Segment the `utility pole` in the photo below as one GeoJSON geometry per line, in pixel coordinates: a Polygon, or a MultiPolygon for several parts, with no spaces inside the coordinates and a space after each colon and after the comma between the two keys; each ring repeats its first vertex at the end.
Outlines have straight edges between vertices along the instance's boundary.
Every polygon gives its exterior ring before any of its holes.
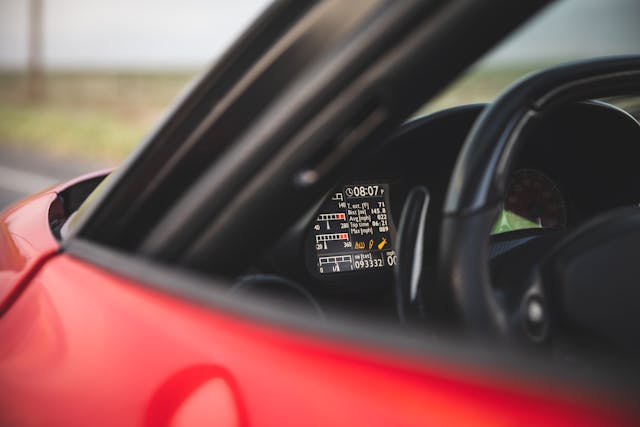
{"type": "Polygon", "coordinates": [[[29,32],[28,47],[27,89],[27,95],[30,100],[34,100],[41,99],[44,93],[43,50],[43,7],[42,0],[29,0],[28,23],[29,32]]]}

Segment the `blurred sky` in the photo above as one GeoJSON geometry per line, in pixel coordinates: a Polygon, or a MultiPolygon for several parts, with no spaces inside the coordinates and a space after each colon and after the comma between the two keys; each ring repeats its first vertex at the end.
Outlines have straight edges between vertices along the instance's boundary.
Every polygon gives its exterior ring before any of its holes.
{"type": "MultiPolygon", "coordinates": [[[[45,9],[45,63],[48,68],[177,69],[191,69],[201,67],[220,55],[224,49],[268,4],[270,0],[43,0],[45,9]]],[[[607,54],[640,53],[640,0],[563,0],[552,6],[535,21],[513,37],[490,57],[494,62],[507,62],[569,59],[607,54]]],[[[0,68],[22,68],[26,62],[27,50],[27,0],[0,0],[0,68]]]]}

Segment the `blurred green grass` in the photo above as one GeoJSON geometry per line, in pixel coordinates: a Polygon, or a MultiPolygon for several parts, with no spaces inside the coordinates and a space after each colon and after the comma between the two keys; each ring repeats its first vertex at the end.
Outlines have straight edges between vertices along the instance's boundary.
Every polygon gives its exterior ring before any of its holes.
{"type": "Polygon", "coordinates": [[[90,158],[117,161],[125,157],[143,138],[151,129],[171,103],[196,74],[187,72],[171,73],[100,73],[72,72],[46,74],[43,96],[35,100],[28,97],[25,77],[21,73],[0,73],[0,144],[11,144],[57,154],[69,154],[80,155],[90,158]]]}
{"type": "MultiPolygon", "coordinates": [[[[0,144],[12,144],[56,154],[72,154],[100,160],[120,161],[137,145],[152,128],[172,102],[195,75],[195,72],[134,73],[130,72],[82,72],[50,73],[45,76],[45,89],[42,99],[32,100],[27,97],[26,82],[24,76],[18,73],[0,73],[0,144]]],[[[421,109],[418,115],[461,104],[490,101],[507,85],[533,69],[540,68],[540,64],[497,68],[473,69],[462,77],[449,88],[421,109]]]]}

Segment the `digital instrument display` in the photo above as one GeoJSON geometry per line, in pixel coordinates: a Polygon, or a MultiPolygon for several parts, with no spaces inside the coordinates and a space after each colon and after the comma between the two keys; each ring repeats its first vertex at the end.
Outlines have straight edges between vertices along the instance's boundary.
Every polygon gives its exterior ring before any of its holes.
{"type": "Polygon", "coordinates": [[[375,269],[393,266],[396,261],[396,256],[392,243],[392,228],[389,209],[388,184],[370,184],[347,185],[329,196],[320,207],[313,226],[313,234],[319,273],[325,274],[375,269]]]}

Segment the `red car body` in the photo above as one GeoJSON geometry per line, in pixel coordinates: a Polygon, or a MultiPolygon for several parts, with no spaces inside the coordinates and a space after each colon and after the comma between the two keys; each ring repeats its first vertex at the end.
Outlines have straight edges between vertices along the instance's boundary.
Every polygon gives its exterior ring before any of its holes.
{"type": "MultiPolygon", "coordinates": [[[[95,246],[102,253],[100,264],[67,249],[52,231],[51,220],[72,214],[61,210],[59,194],[79,184],[106,174],[99,171],[34,195],[0,214],[0,427],[147,426],[510,426],[639,426],[640,412],[632,393],[612,380],[565,376],[522,357],[519,366],[500,358],[501,347],[477,355],[473,342],[420,347],[429,330],[402,338],[408,346],[360,335],[346,323],[332,330],[260,316],[258,312],[240,310],[218,298],[190,298],[191,270],[175,277],[161,260],[182,249],[172,241],[172,227],[164,228],[168,246],[151,241],[142,257],[125,245],[95,246]],[[128,257],[154,273],[142,279],[122,271],[128,257]],[[172,289],[153,282],[161,276],[170,277],[172,289]]],[[[228,62],[208,73],[173,111],[130,164],[118,170],[122,194],[107,205],[111,210],[82,235],[100,242],[111,230],[100,227],[136,201],[138,222],[120,231],[124,235],[147,221],[149,212],[161,231],[164,224],[144,199],[156,201],[162,213],[180,203],[172,204],[199,183],[208,191],[216,190],[205,179],[219,159],[209,140],[231,144],[252,129],[249,116],[262,125],[242,147],[247,149],[222,158],[226,176],[211,175],[213,184],[283,192],[295,181],[284,176],[294,161],[330,175],[364,137],[386,133],[473,61],[539,7],[506,0],[498,2],[499,10],[481,2],[379,2],[380,11],[365,2],[279,2],[225,57],[228,62]],[[437,71],[422,85],[411,84],[428,62],[437,71]],[[267,172],[285,184],[263,189],[267,172]],[[362,15],[354,19],[339,8],[347,4],[362,15]],[[453,55],[450,42],[470,41],[453,55]],[[234,160],[253,169],[232,168],[234,160]],[[487,24],[497,14],[508,18],[487,24]],[[172,171],[183,187],[172,184],[172,171]],[[161,168],[164,174],[156,181],[151,180],[161,168]],[[289,87],[291,82],[315,83],[289,87]],[[324,156],[334,148],[338,157],[324,156]],[[219,132],[207,133],[204,124],[219,132]],[[227,111],[216,103],[224,99],[227,111]]],[[[234,227],[240,227],[241,213],[255,213],[253,198],[241,194],[236,210],[223,218],[234,227]]],[[[296,191],[312,188],[318,174],[304,174],[290,173],[303,178],[296,191]]],[[[208,198],[197,199],[203,218],[210,219],[208,198]]],[[[242,238],[254,238],[257,220],[242,238]]],[[[221,199],[219,209],[235,207],[221,199]]],[[[203,228],[189,230],[201,238],[203,228]]],[[[206,262],[194,255],[197,267],[206,262]]],[[[237,242],[236,252],[247,249],[237,242]]],[[[217,280],[211,270],[207,280],[217,280]]]]}
{"type": "Polygon", "coordinates": [[[342,340],[267,323],[221,308],[207,307],[151,289],[144,284],[105,271],[59,251],[59,244],[49,228],[48,217],[57,193],[73,183],[67,183],[32,197],[2,213],[0,227],[2,312],[0,335],[0,426],[183,426],[192,425],[241,426],[381,425],[408,426],[587,426],[638,425],[640,413],[632,402],[606,388],[597,388],[459,360],[402,351],[363,342],[342,340]]]}

